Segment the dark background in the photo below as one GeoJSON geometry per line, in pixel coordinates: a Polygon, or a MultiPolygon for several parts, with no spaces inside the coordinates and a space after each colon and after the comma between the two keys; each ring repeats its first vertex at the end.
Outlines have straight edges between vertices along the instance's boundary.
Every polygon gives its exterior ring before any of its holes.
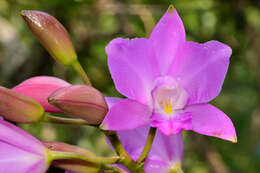
{"type": "MultiPolygon", "coordinates": [[[[168,8],[169,4],[173,4],[178,11],[185,25],[188,40],[199,42],[205,42],[211,40],[218,40],[231,46],[233,50],[231,61],[222,92],[212,103],[225,112],[232,120],[236,128],[239,143],[233,144],[216,138],[204,136],[189,132],[184,132],[185,147],[184,170],[188,173],[257,173],[260,169],[260,1],[256,0],[154,0],[131,0],[126,1],[108,0],[0,0],[0,86],[11,87],[32,76],[45,75],[56,76],[75,84],[81,83],[80,79],[70,67],[64,67],[54,61],[29,31],[19,13],[23,9],[33,9],[47,12],[54,16],[68,29],[78,54],[79,59],[95,87],[102,91],[105,95],[114,96],[120,96],[115,89],[107,66],[104,48],[110,40],[116,37],[145,37],[168,8]]],[[[101,134],[93,128],[44,124],[34,124],[21,126],[42,140],[56,140],[76,144],[96,152],[101,155],[108,155],[112,153],[101,134]]]]}

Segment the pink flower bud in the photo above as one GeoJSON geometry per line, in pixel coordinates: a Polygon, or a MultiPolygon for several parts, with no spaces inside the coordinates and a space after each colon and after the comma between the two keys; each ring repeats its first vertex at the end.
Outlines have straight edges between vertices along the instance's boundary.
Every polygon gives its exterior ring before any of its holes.
{"type": "Polygon", "coordinates": [[[48,99],[49,103],[50,103],[61,109],[63,111],[74,117],[76,117],[81,118],[85,120],[89,123],[95,125],[100,124],[104,118],[108,110],[108,108],[105,100],[103,95],[98,90],[94,88],[89,86],[79,85],[73,85],[75,86],[66,87],[58,90],[53,93],[48,99]]]}
{"type": "Polygon", "coordinates": [[[0,172],[3,173],[45,173],[48,168],[50,164],[48,160],[48,151],[46,147],[38,140],[26,132],[19,128],[1,119],[0,120],[0,172]]]}
{"type": "Polygon", "coordinates": [[[38,11],[28,10],[24,10],[20,13],[23,17],[29,28],[36,37],[45,48],[56,60],[64,65],[70,65],[77,60],[77,56],[73,46],[68,34],[66,30],[63,26],[57,19],[50,15],[46,13],[38,11]]]}
{"type": "MultiPolygon", "coordinates": [[[[70,159],[66,160],[54,160],[52,164],[57,167],[68,170],[73,171],[73,173],[87,173],[85,172],[92,173],[98,173],[100,170],[100,165],[84,161],[80,160],[73,159],[70,159]]],[[[44,144],[49,150],[65,152],[69,152],[81,154],[86,155],[92,155],[94,154],[85,149],[83,149],[79,147],[63,143],[59,142],[44,142],[44,144]]]]}
{"type": "Polygon", "coordinates": [[[70,86],[70,84],[65,81],[55,77],[43,76],[38,76],[26,80],[21,83],[13,88],[12,90],[16,92],[32,98],[39,102],[42,105],[46,112],[50,112],[61,113],[62,111],[49,104],[47,101],[48,96],[56,90],[63,87],[70,86]]]}
{"type": "Polygon", "coordinates": [[[0,87],[0,115],[9,120],[12,121],[19,123],[31,123],[40,121],[44,114],[44,110],[40,104],[34,100],[28,97],[15,92],[9,89],[2,87],[0,87]]]}

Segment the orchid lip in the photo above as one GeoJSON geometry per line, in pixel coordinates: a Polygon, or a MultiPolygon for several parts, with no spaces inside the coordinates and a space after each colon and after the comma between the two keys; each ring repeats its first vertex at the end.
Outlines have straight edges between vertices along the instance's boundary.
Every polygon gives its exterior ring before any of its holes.
{"type": "Polygon", "coordinates": [[[166,76],[165,77],[161,77],[157,79],[157,83],[151,93],[152,95],[152,108],[154,113],[157,113],[165,115],[167,117],[171,117],[184,112],[183,111],[183,110],[187,103],[188,99],[188,94],[184,88],[174,79],[172,77],[166,76]]]}

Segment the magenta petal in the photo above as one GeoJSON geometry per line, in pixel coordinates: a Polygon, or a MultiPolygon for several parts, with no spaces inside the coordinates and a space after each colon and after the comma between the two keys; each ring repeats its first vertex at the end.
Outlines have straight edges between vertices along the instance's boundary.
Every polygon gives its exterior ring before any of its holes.
{"type": "Polygon", "coordinates": [[[160,160],[155,160],[147,159],[145,163],[145,164],[144,168],[147,173],[170,173],[169,168],[170,170],[170,164],[164,161],[160,160]]]}
{"type": "Polygon", "coordinates": [[[117,103],[123,100],[122,98],[110,97],[105,97],[105,100],[109,108],[109,109],[117,103]]]}
{"type": "Polygon", "coordinates": [[[198,133],[210,136],[214,136],[222,139],[234,142],[238,141],[237,140],[235,129],[232,122],[228,116],[220,110],[213,106],[209,104],[197,104],[199,105],[194,105],[188,106],[184,111],[192,113],[192,130],[198,133]]]}
{"type": "Polygon", "coordinates": [[[0,172],[17,173],[17,172],[22,173],[27,173],[31,172],[40,173],[44,173],[47,169],[49,167],[46,156],[46,149],[44,145],[39,141],[28,133],[6,121],[0,119],[0,172]]]}
{"type": "Polygon", "coordinates": [[[100,127],[103,129],[108,130],[128,130],[132,129],[145,125],[149,123],[150,119],[151,112],[147,106],[136,101],[128,99],[125,99],[116,104],[111,108],[110,108],[108,113],[107,114],[100,127]]]}
{"type": "Polygon", "coordinates": [[[10,173],[27,173],[31,172],[31,173],[35,172],[39,173],[43,173],[46,171],[47,167],[45,162],[45,158],[43,156],[28,152],[20,149],[14,146],[7,143],[5,143],[0,140],[0,172],[3,173],[7,172],[10,173]],[[41,162],[40,163],[40,164],[37,163],[41,162]]]}
{"type": "Polygon", "coordinates": [[[106,48],[106,50],[108,57],[108,63],[111,74],[116,87],[119,92],[124,95],[131,99],[137,100],[143,103],[145,103],[150,96],[151,85],[158,74],[157,70],[156,63],[152,62],[152,60],[149,55],[149,49],[148,40],[144,38],[140,39],[125,39],[119,38],[111,41],[106,48]]]}
{"type": "Polygon", "coordinates": [[[16,146],[26,151],[38,154],[42,154],[43,151],[45,151],[45,148],[41,142],[23,130],[12,124],[4,120],[0,120],[0,141],[8,143],[14,146],[16,146]]]}
{"type": "Polygon", "coordinates": [[[152,45],[157,61],[158,62],[161,74],[164,75],[168,72],[168,70],[180,47],[184,42],[185,40],[185,31],[184,26],[176,10],[173,6],[170,6],[166,13],[164,15],[157,24],[153,30],[149,39],[152,45]]]}
{"type": "Polygon", "coordinates": [[[222,86],[228,67],[229,63],[229,59],[232,53],[231,47],[217,41],[210,41],[203,44],[192,42],[186,42],[180,51],[177,57],[174,61],[171,67],[170,74],[186,89],[190,96],[189,104],[204,103],[208,102],[213,99],[218,95],[221,90],[222,86]]]}
{"type": "Polygon", "coordinates": [[[24,81],[18,85],[13,88],[12,90],[16,92],[32,98],[39,102],[44,108],[46,112],[61,112],[61,111],[48,103],[47,100],[48,96],[53,92],[58,89],[62,87],[70,86],[70,84],[65,81],[58,78],[45,76],[37,76],[39,77],[34,77],[24,81]]]}
{"type": "Polygon", "coordinates": [[[165,118],[165,115],[156,114],[152,116],[152,120],[151,125],[152,127],[156,127],[165,135],[171,135],[179,133],[183,130],[191,130],[192,128],[192,118],[191,113],[187,113],[184,113],[176,115],[173,117],[169,118],[165,118]]]}

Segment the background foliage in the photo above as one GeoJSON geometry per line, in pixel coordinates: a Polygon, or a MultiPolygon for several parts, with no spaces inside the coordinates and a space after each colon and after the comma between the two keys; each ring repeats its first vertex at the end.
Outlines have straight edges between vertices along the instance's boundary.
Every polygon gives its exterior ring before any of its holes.
{"type": "MultiPolygon", "coordinates": [[[[114,96],[120,96],[115,89],[107,66],[104,48],[111,39],[121,36],[128,37],[145,37],[166,10],[169,4],[174,4],[183,20],[187,34],[187,39],[199,42],[205,42],[211,40],[218,40],[232,46],[233,52],[229,70],[221,93],[212,103],[223,110],[233,121],[237,131],[238,143],[234,144],[211,137],[207,137],[190,132],[185,132],[185,149],[184,168],[187,173],[257,173],[260,169],[260,68],[260,1],[256,0],[167,0],[129,0],[123,1],[113,0],[0,0],[0,85],[11,87],[32,76],[45,75],[56,76],[75,84],[81,82],[72,69],[58,64],[51,59],[49,55],[32,35],[19,15],[21,9],[33,9],[47,12],[54,16],[65,25],[71,35],[74,44],[78,53],[80,61],[88,73],[95,87],[102,91],[105,95],[114,96]]],[[[42,140],[57,140],[79,145],[94,151],[98,154],[107,155],[113,152],[107,145],[102,135],[93,128],[70,126],[41,124],[21,126],[42,140]]],[[[58,172],[52,168],[49,172],[58,172]]]]}

